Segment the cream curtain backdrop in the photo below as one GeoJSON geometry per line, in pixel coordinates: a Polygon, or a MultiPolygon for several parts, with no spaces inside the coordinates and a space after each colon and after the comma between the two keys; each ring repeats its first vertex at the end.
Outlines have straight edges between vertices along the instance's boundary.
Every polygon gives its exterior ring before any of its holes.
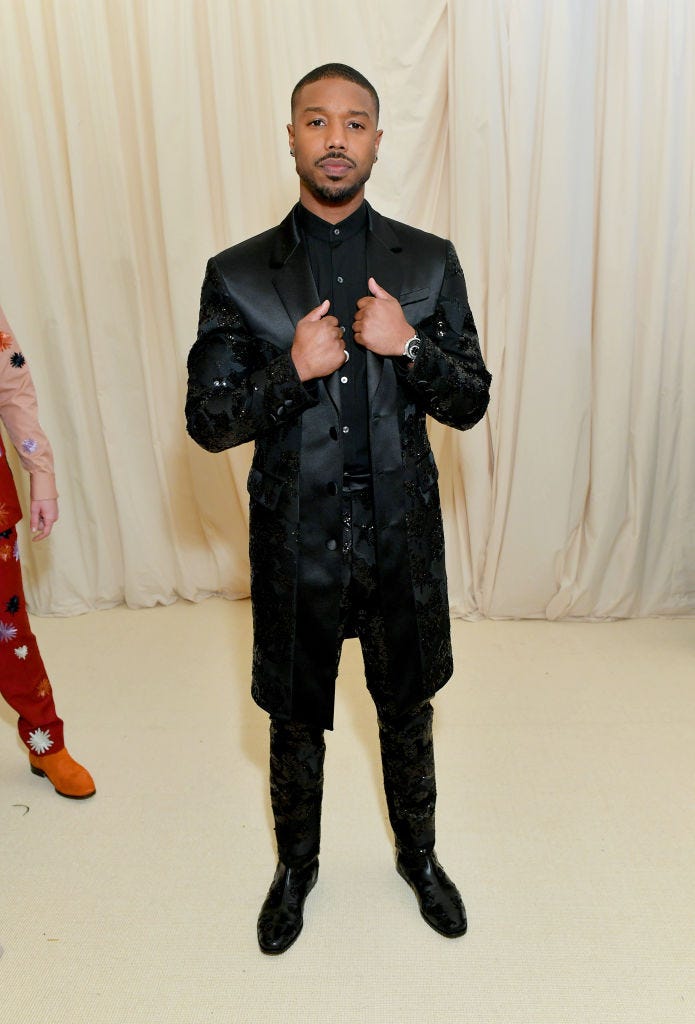
{"type": "Polygon", "coordinates": [[[596,617],[692,614],[695,610],[695,411],[695,300],[693,246],[695,235],[695,15],[690,0],[357,0],[340,8],[311,0],[0,0],[0,300],[28,356],[38,388],[43,423],[55,447],[62,520],[48,545],[23,545],[28,595],[36,611],[65,615],[124,602],[136,607],[219,592],[238,597],[248,594],[246,474],[251,456],[247,447],[219,457],[205,454],[188,441],[183,424],[186,355],[195,336],[199,291],[206,260],[213,253],[278,221],[296,199],[296,182],[285,135],[291,86],[307,69],[331,59],[356,65],[381,93],[385,137],[367,196],[379,210],[455,240],[494,383],[489,417],[468,435],[431,426],[440,465],[452,607],[460,616],[596,617]]]}

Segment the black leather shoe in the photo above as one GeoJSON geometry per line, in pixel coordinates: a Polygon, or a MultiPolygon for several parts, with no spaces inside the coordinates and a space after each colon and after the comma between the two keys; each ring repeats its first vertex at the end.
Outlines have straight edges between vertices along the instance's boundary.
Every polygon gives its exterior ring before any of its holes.
{"type": "Polygon", "coordinates": [[[278,863],[274,878],[260,912],[258,920],[257,931],[260,949],[267,954],[280,954],[287,950],[298,937],[303,927],[303,910],[305,899],[315,884],[318,876],[318,859],[316,858],[307,865],[300,868],[287,867],[282,862],[278,863]]]}
{"type": "Polygon", "coordinates": [[[417,898],[422,917],[434,930],[447,937],[458,937],[466,933],[467,925],[466,911],[460,894],[439,863],[435,852],[418,851],[412,852],[398,851],[396,862],[397,871],[403,877],[413,890],[417,898]]]}

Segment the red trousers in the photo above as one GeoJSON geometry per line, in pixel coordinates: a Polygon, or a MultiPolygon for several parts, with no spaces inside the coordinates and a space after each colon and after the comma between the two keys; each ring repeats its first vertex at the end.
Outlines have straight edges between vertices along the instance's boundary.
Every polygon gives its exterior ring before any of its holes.
{"type": "Polygon", "coordinates": [[[26,610],[19,558],[16,528],[0,532],[0,694],[19,715],[18,729],[21,739],[34,754],[40,755],[59,752],[64,746],[63,723],[58,717],[53,699],[51,687],[26,610]]]}

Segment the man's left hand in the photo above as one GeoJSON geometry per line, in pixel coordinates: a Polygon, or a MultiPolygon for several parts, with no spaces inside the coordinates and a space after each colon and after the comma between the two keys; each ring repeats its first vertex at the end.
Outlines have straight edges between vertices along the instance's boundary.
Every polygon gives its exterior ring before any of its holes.
{"type": "Polygon", "coordinates": [[[406,321],[402,308],[398,300],[378,285],[374,278],[370,277],[368,284],[370,295],[358,300],[356,313],[353,324],[353,335],[356,342],[371,351],[382,356],[401,356],[406,342],[414,335],[415,331],[406,321]]]}

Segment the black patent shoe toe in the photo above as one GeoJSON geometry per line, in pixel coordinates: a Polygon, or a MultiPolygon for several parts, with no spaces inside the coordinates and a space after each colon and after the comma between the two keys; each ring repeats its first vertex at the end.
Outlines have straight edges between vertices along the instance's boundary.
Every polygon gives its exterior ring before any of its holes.
{"type": "Polygon", "coordinates": [[[437,932],[447,937],[452,938],[464,935],[467,930],[467,920],[465,908],[460,893],[439,863],[435,853],[418,851],[413,854],[401,852],[397,855],[396,866],[398,871],[415,893],[422,917],[437,932]]]}
{"type": "Polygon", "coordinates": [[[287,950],[300,935],[303,925],[303,907],[307,896],[316,883],[318,872],[318,860],[314,859],[310,864],[300,868],[287,867],[281,861],[277,867],[274,878],[259,915],[257,929],[259,948],[266,954],[280,954],[287,950]]]}

